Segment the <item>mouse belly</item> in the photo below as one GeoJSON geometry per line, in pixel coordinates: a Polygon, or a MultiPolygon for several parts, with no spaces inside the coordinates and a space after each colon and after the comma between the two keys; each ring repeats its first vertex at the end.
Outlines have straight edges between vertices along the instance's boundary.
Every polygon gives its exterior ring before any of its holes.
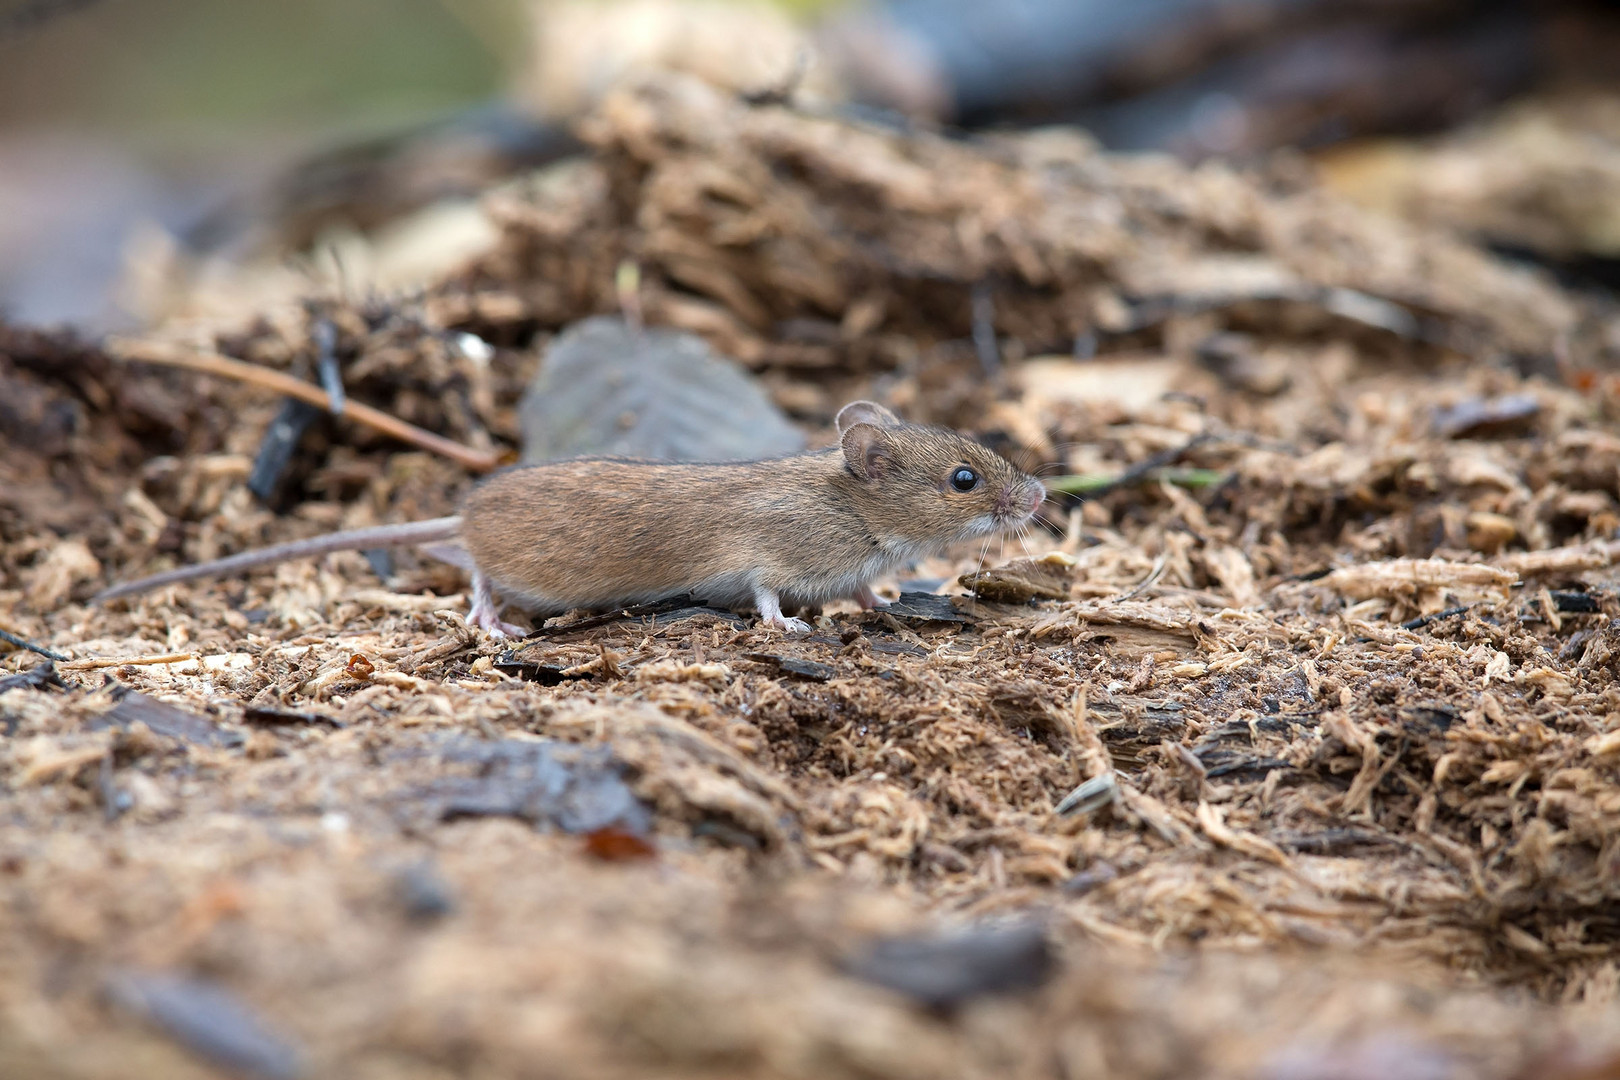
{"type": "MultiPolygon", "coordinates": [[[[577,609],[604,610],[654,603],[686,596],[710,606],[732,610],[742,610],[755,607],[757,600],[756,574],[746,573],[690,582],[672,582],[605,589],[559,588],[555,590],[535,590],[530,583],[505,580],[498,576],[490,576],[489,581],[495,593],[502,599],[532,616],[548,617],[577,609]]],[[[823,601],[796,598],[794,604],[819,603],[823,601]]]]}
{"type": "Polygon", "coordinates": [[[504,600],[532,615],[546,617],[577,609],[603,610],[658,602],[688,595],[711,605],[727,608],[746,608],[754,603],[755,575],[746,573],[711,576],[701,580],[680,579],[607,584],[563,579],[539,585],[531,579],[517,579],[492,572],[487,577],[495,592],[504,600]]]}
{"type": "Polygon", "coordinates": [[[865,609],[884,604],[871,590],[871,582],[891,572],[904,561],[886,553],[866,558],[851,568],[847,562],[836,566],[804,566],[785,573],[779,565],[763,565],[697,575],[665,576],[660,580],[602,582],[600,573],[569,573],[559,562],[552,565],[544,581],[536,582],[533,572],[520,576],[486,571],[488,582],[502,599],[530,615],[545,618],[575,609],[606,610],[659,602],[686,596],[711,606],[733,610],[758,609],[768,622],[784,626],[797,620],[785,620],[779,613],[783,608],[818,607],[835,600],[854,599],[865,609]]]}

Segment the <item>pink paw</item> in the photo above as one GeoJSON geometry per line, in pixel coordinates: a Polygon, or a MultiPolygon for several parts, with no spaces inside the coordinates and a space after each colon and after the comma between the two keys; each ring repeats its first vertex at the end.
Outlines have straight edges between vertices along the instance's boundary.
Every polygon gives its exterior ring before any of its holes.
{"type": "Polygon", "coordinates": [[[862,609],[869,610],[876,608],[889,606],[891,601],[879,596],[868,586],[861,586],[856,591],[853,597],[862,609]]]}
{"type": "Polygon", "coordinates": [[[803,620],[778,614],[772,618],[766,618],[761,621],[765,626],[779,629],[786,633],[807,633],[811,630],[811,626],[803,620]]]}
{"type": "Polygon", "coordinates": [[[495,637],[524,637],[529,632],[522,628],[501,620],[493,609],[472,611],[467,618],[468,624],[476,629],[483,630],[495,637]]]}

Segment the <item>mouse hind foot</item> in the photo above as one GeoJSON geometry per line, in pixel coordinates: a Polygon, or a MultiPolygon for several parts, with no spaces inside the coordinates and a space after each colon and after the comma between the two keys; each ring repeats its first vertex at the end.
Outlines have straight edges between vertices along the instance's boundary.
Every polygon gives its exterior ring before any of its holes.
{"type": "Polygon", "coordinates": [[[876,608],[889,606],[891,602],[875,593],[869,585],[860,585],[853,594],[854,601],[864,610],[872,610],[876,608]]]}
{"type": "Polygon", "coordinates": [[[529,631],[501,620],[487,578],[475,570],[472,575],[472,586],[473,596],[467,620],[469,625],[487,632],[496,637],[524,637],[529,631]]]}

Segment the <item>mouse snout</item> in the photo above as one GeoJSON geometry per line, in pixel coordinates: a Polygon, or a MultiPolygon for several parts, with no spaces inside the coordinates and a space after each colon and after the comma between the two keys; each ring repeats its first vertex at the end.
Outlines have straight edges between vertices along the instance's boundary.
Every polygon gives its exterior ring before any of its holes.
{"type": "Polygon", "coordinates": [[[1048,497],[1045,487],[1038,482],[1030,482],[1027,486],[1027,513],[1031,515],[1035,514],[1048,497]]]}
{"type": "Polygon", "coordinates": [[[1045,500],[1046,494],[1044,487],[1037,482],[1023,481],[1005,486],[997,501],[996,512],[998,516],[1005,517],[1015,516],[1023,518],[1033,515],[1045,500]]]}

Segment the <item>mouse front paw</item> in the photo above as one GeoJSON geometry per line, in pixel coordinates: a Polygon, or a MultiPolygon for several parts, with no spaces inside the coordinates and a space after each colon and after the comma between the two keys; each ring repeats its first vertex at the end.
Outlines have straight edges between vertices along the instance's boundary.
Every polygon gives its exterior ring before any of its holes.
{"type": "Polygon", "coordinates": [[[785,634],[808,633],[812,629],[809,623],[799,618],[779,615],[774,618],[768,618],[761,621],[766,626],[782,630],[785,634]]]}
{"type": "Polygon", "coordinates": [[[764,586],[755,589],[756,604],[760,613],[762,625],[779,629],[787,633],[808,633],[811,628],[808,623],[800,619],[784,615],[781,609],[780,598],[776,592],[764,586]]]}

